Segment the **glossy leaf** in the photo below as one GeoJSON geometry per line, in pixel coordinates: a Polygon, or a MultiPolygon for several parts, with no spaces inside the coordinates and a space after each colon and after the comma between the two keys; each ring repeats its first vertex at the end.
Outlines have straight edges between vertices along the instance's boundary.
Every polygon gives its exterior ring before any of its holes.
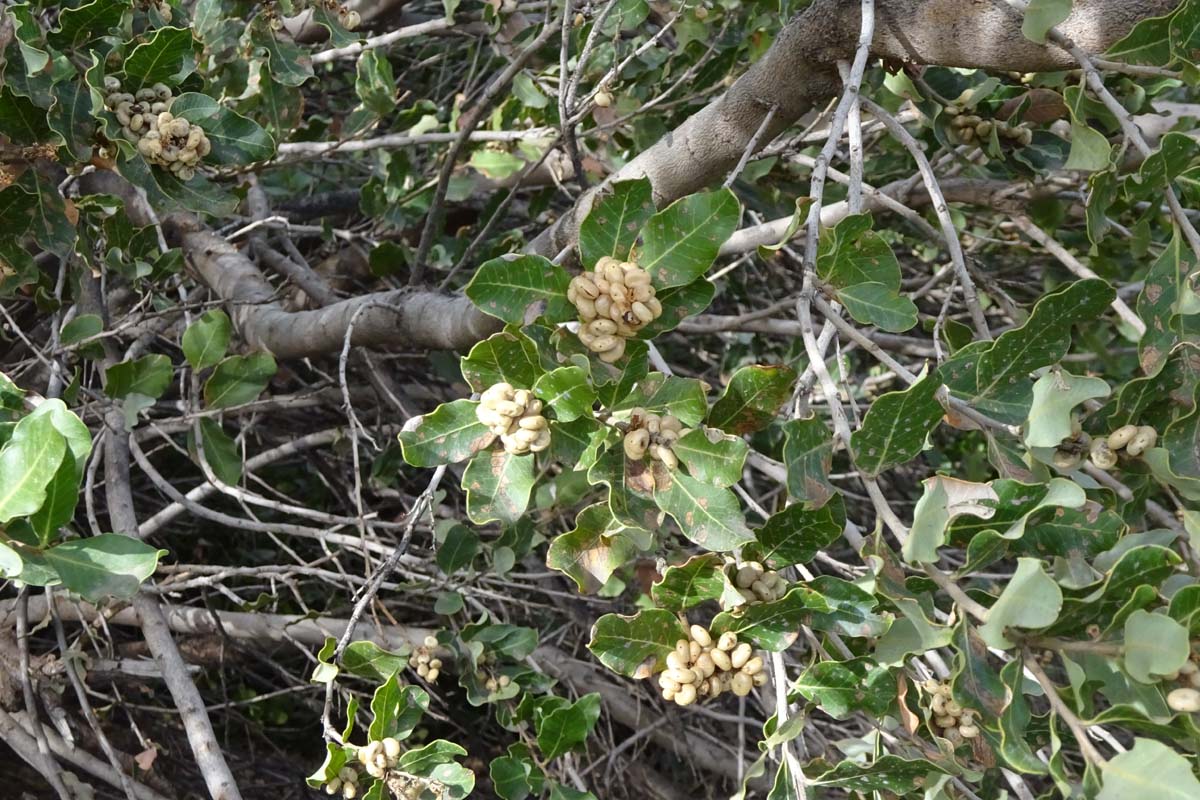
{"type": "Polygon", "coordinates": [[[724,434],[712,429],[696,428],[687,433],[673,444],[671,448],[692,477],[704,483],[719,487],[728,487],[739,481],[750,448],[742,439],[724,434]]]}
{"type": "Polygon", "coordinates": [[[546,759],[551,760],[564,754],[585,741],[598,720],[600,712],[600,694],[593,692],[582,697],[571,704],[557,708],[536,721],[536,735],[539,748],[546,759]]]}
{"type": "Polygon", "coordinates": [[[364,678],[381,681],[386,681],[406,667],[409,653],[405,650],[398,652],[386,650],[369,640],[350,642],[342,654],[341,665],[346,671],[364,678]]]}
{"type": "Polygon", "coordinates": [[[56,428],[49,414],[24,419],[16,425],[8,441],[0,450],[0,523],[6,523],[15,518],[35,513],[45,501],[47,487],[53,479],[67,450],[66,440],[56,428]]]}
{"type": "Polygon", "coordinates": [[[204,385],[204,396],[207,407],[215,409],[235,406],[251,402],[258,398],[276,372],[276,362],[269,353],[255,353],[247,356],[231,356],[219,362],[204,385]]]}
{"type": "Polygon", "coordinates": [[[735,371],[721,396],[713,405],[708,415],[707,425],[735,435],[751,433],[766,427],[774,420],[780,409],[791,396],[797,376],[796,372],[792,367],[784,365],[747,365],[735,371]]]}
{"type": "Polygon", "coordinates": [[[154,399],[159,398],[170,386],[173,374],[171,361],[166,355],[152,354],[135,360],[118,363],[106,368],[105,392],[112,398],[121,399],[131,394],[137,394],[154,399]]]}
{"type": "Polygon", "coordinates": [[[633,676],[643,664],[653,657],[658,665],[664,665],[667,654],[673,651],[678,640],[687,638],[687,632],[673,613],[662,609],[646,609],[632,616],[607,614],[599,618],[593,626],[588,648],[604,666],[616,673],[629,677],[633,676]]]}
{"type": "Polygon", "coordinates": [[[403,740],[409,736],[419,723],[429,705],[429,695],[420,687],[409,685],[400,685],[398,675],[393,674],[375,690],[371,704],[373,719],[367,733],[372,741],[392,737],[403,740]]]}
{"type": "Polygon", "coordinates": [[[1063,597],[1060,588],[1045,572],[1039,559],[1019,558],[1015,573],[1007,583],[1001,595],[989,610],[987,620],[979,629],[980,636],[992,647],[1007,648],[1013,646],[1004,636],[1004,630],[1009,627],[1035,629],[1048,626],[1055,622],[1063,605],[1063,597]]]}
{"type": "Polygon", "coordinates": [[[461,368],[463,376],[474,390],[480,392],[497,383],[506,382],[517,388],[529,389],[533,387],[541,373],[535,343],[519,331],[505,330],[477,343],[461,361],[461,368]]]}
{"type": "Polygon", "coordinates": [[[657,489],[654,493],[654,502],[675,520],[684,536],[694,543],[713,551],[728,551],[754,540],[752,532],[747,528],[737,498],[727,489],[715,488],[677,471],[673,474],[669,487],[657,489]]]}
{"type": "Polygon", "coordinates": [[[595,390],[588,379],[586,371],[577,366],[568,366],[555,369],[540,376],[533,385],[533,391],[554,413],[556,419],[562,422],[569,422],[591,413],[597,398],[595,390]]]}
{"type": "Polygon", "coordinates": [[[918,310],[913,302],[882,283],[872,281],[853,285],[837,290],[837,296],[852,318],[862,324],[873,325],[883,330],[898,333],[908,331],[916,325],[918,320],[918,310]]]}
{"type": "Polygon", "coordinates": [[[1075,407],[1091,399],[1107,397],[1111,389],[1104,379],[1076,376],[1064,371],[1052,371],[1037,379],[1033,387],[1033,398],[1028,419],[1024,427],[1026,444],[1032,447],[1056,447],[1064,440],[1072,436],[1072,412],[1075,407]]]}
{"type": "Polygon", "coordinates": [[[1123,661],[1126,672],[1134,679],[1142,683],[1154,683],[1164,676],[1177,673],[1190,656],[1189,631],[1166,614],[1151,613],[1138,609],[1126,618],[1124,628],[1123,661]]]}
{"type": "Polygon", "coordinates": [[[832,463],[833,441],[832,434],[821,419],[813,418],[790,420],[783,427],[785,438],[783,449],[783,457],[787,470],[787,484],[789,494],[798,501],[807,501],[818,507],[825,504],[837,491],[828,478],[832,463]]]}
{"type": "Polygon", "coordinates": [[[459,462],[467,459],[491,445],[496,437],[476,418],[477,401],[461,399],[440,405],[434,412],[424,415],[414,427],[398,434],[405,462],[418,467],[429,467],[459,462]]]}
{"type": "Polygon", "coordinates": [[[625,527],[615,520],[607,504],[599,503],[584,508],[577,516],[574,529],[558,536],[551,543],[546,555],[546,565],[567,575],[574,580],[580,592],[594,593],[608,581],[614,571],[631,560],[638,550],[633,542],[621,533],[625,527]]]}
{"type": "Polygon", "coordinates": [[[741,216],[741,205],[731,190],[723,189],[717,191],[694,194],[679,199],[647,221],[642,232],[642,245],[637,262],[651,274],[654,285],[660,289],[688,284],[705,274],[717,256],[720,246],[736,229],[741,216]]]}
{"type": "Polygon", "coordinates": [[[1133,747],[1114,756],[1102,767],[1103,785],[1097,800],[1140,800],[1151,797],[1161,800],[1194,800],[1200,796],[1200,784],[1187,760],[1160,742],[1140,738],[1134,740],[1133,747]]]}
{"type": "Polygon", "coordinates": [[[462,485],[466,491],[468,516],[476,525],[498,520],[510,524],[516,522],[527,507],[535,478],[534,469],[534,458],[531,454],[513,455],[500,447],[480,454],[471,460],[463,474],[462,485]]]}
{"type": "Polygon", "coordinates": [[[171,104],[171,113],[201,127],[210,141],[212,150],[206,159],[218,164],[241,166],[252,162],[268,160],[275,153],[275,142],[271,135],[257,123],[223,106],[206,94],[188,92],[175,97],[171,104]]]}
{"type": "Polygon", "coordinates": [[[103,534],[88,538],[71,540],[45,550],[45,557],[58,573],[64,587],[93,602],[112,597],[131,598],[141,585],[156,569],[159,558],[167,553],[128,536],[116,534],[103,534]]]}
{"type": "Polygon", "coordinates": [[[796,564],[805,564],[812,560],[817,553],[841,538],[845,520],[844,509],[840,497],[834,502],[828,503],[818,509],[812,509],[801,503],[791,505],[774,515],[755,531],[756,542],[745,547],[743,554],[747,559],[759,561],[771,569],[778,570],[796,564]]]}
{"type": "Polygon", "coordinates": [[[194,49],[195,44],[190,30],[176,27],[166,27],[157,29],[147,40],[132,48],[124,62],[124,73],[129,80],[125,90],[129,91],[158,82],[173,84],[184,77],[195,66],[194,49]]]}
{"type": "Polygon", "coordinates": [[[650,182],[647,178],[616,182],[599,194],[593,202],[591,209],[580,225],[579,236],[579,245],[584,267],[591,270],[602,256],[608,256],[625,259],[629,256],[638,235],[646,222],[655,213],[650,182]]]}
{"type": "Polygon", "coordinates": [[[870,475],[877,475],[885,470],[906,462],[917,456],[924,448],[927,438],[944,415],[944,410],[936,398],[941,382],[936,373],[923,377],[907,389],[885,394],[872,403],[860,429],[852,434],[851,443],[856,465],[870,475]]]}
{"type": "Polygon", "coordinates": [[[570,277],[565,270],[543,257],[534,255],[501,256],[486,262],[478,268],[465,290],[466,294],[479,309],[508,323],[521,324],[530,305],[540,301],[558,303],[558,318],[565,319],[572,315],[563,313],[570,277]]]}

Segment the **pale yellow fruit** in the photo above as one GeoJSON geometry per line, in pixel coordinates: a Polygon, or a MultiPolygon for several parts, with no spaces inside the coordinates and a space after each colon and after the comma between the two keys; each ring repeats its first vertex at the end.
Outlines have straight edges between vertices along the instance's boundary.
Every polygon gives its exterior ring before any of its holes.
{"type": "Polygon", "coordinates": [[[735,669],[740,669],[747,664],[752,655],[752,649],[749,643],[743,642],[736,647],[730,655],[731,663],[735,669]]]}
{"type": "Polygon", "coordinates": [[[739,672],[733,676],[731,683],[731,688],[734,694],[740,697],[745,697],[751,692],[754,686],[753,677],[742,672],[739,672]]]}
{"type": "Polygon", "coordinates": [[[732,650],[738,645],[736,633],[728,631],[721,634],[717,642],[717,648],[727,652],[732,650]]]}
{"type": "Polygon", "coordinates": [[[697,691],[694,685],[688,684],[682,686],[675,695],[674,700],[678,705],[683,706],[689,705],[696,701],[697,691]]]}
{"type": "Polygon", "coordinates": [[[1179,688],[1170,692],[1167,697],[1167,705],[1174,711],[1184,713],[1193,713],[1200,712],[1200,692],[1192,688],[1179,688]]]}
{"type": "Polygon", "coordinates": [[[1111,450],[1119,450],[1125,447],[1138,434],[1138,427],[1130,424],[1121,427],[1109,434],[1106,441],[1108,446],[1111,450]]]}
{"type": "Polygon", "coordinates": [[[601,90],[595,95],[594,100],[595,104],[599,107],[604,108],[611,106],[613,99],[612,95],[608,91],[601,90]]]}

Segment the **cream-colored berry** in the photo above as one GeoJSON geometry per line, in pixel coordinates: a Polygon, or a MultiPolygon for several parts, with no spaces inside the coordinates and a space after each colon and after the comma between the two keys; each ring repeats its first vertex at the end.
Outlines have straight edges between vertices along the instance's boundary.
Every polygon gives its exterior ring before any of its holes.
{"type": "Polygon", "coordinates": [[[1200,691],[1193,688],[1177,688],[1169,693],[1167,697],[1167,702],[1170,709],[1177,712],[1186,713],[1195,713],[1200,712],[1200,691]]]}
{"type": "Polygon", "coordinates": [[[1090,450],[1090,458],[1093,464],[1097,467],[1104,470],[1109,470],[1116,466],[1118,460],[1116,454],[1109,447],[1107,443],[1104,439],[1097,439],[1093,441],[1090,450]]]}

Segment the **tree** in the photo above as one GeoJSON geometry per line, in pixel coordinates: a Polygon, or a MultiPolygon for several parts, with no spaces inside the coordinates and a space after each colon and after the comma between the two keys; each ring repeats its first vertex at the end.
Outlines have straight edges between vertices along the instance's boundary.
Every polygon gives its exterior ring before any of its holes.
{"type": "Polygon", "coordinates": [[[1200,680],[1192,637],[1200,604],[1200,447],[1196,199],[1196,0],[782,0],[777,4],[561,0],[472,4],[97,0],[11,4],[0,12],[0,313],[4,320],[0,386],[0,738],[22,764],[12,785],[45,797],[292,796],[571,798],[645,797],[1200,797],[1194,749],[1200,680]]]}

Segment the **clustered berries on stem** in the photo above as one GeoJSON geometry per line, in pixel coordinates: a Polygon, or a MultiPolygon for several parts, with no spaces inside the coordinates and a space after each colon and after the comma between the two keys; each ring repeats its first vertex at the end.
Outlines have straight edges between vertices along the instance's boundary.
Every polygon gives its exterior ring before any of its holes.
{"type": "Polygon", "coordinates": [[[645,408],[638,407],[631,410],[628,424],[623,439],[623,446],[626,456],[633,461],[641,461],[648,452],[652,460],[661,462],[669,469],[674,470],[678,465],[678,459],[672,449],[673,445],[690,430],[685,428],[678,418],[669,414],[663,416],[647,412],[645,408]]]}
{"type": "Polygon", "coordinates": [[[739,565],[733,581],[739,592],[748,604],[772,602],[781,598],[787,593],[788,581],[776,571],[768,570],[759,562],[751,561],[739,565]]]}
{"type": "Polygon", "coordinates": [[[482,393],[476,411],[477,419],[490,429],[495,436],[499,437],[506,451],[514,455],[539,452],[549,447],[551,436],[546,418],[542,414],[542,402],[526,389],[514,389],[509,383],[499,383],[490,387],[482,393]]]}
{"type": "Polygon", "coordinates": [[[1200,666],[1189,657],[1176,673],[1165,676],[1165,680],[1176,681],[1184,685],[1169,692],[1167,696],[1167,705],[1173,711],[1184,713],[1200,713],[1200,666]]]}
{"type": "Polygon", "coordinates": [[[648,272],[633,262],[623,262],[607,256],[599,259],[593,271],[579,275],[571,280],[567,293],[568,300],[576,307],[581,323],[578,335],[581,341],[604,362],[613,363],[624,355],[627,339],[635,337],[643,327],[661,316],[663,310],[648,272]]]}
{"type": "MultiPolygon", "coordinates": [[[[335,0],[320,0],[320,4],[326,11],[336,14],[341,25],[348,30],[356,30],[361,23],[361,17],[358,12],[335,0]]],[[[272,0],[264,4],[262,13],[269,27],[276,31],[282,30],[285,24],[275,4],[272,0]]],[[[310,3],[301,0],[292,3],[293,13],[298,13],[309,7],[310,3]]]]}
{"type": "Polygon", "coordinates": [[[1117,466],[1117,451],[1124,449],[1127,455],[1135,457],[1154,447],[1157,441],[1157,430],[1150,426],[1136,426],[1129,424],[1116,429],[1105,438],[1093,440],[1090,450],[1090,458],[1097,467],[1107,470],[1117,466]]]}
{"type": "Polygon", "coordinates": [[[984,119],[978,115],[957,113],[957,106],[948,106],[945,112],[954,114],[951,120],[951,126],[959,140],[965,143],[986,140],[994,129],[998,136],[1012,140],[1022,146],[1027,146],[1032,143],[1033,130],[1027,123],[1011,124],[1005,121],[984,119]]]}
{"type": "MultiPolygon", "coordinates": [[[[414,776],[396,769],[402,750],[401,742],[391,736],[379,740],[374,740],[357,749],[354,757],[370,778],[385,781],[393,796],[407,800],[416,800],[428,789],[440,797],[445,787],[436,780],[414,776]]],[[[324,784],[325,792],[330,795],[340,794],[347,800],[352,800],[360,795],[360,771],[352,764],[346,764],[338,774],[324,784]]]]}
{"type": "Polygon", "coordinates": [[[965,708],[953,699],[950,684],[946,681],[930,680],[923,682],[922,687],[931,697],[930,709],[934,716],[934,723],[941,731],[941,735],[954,741],[961,739],[972,739],[978,737],[980,732],[975,719],[976,712],[972,709],[965,708]]]}
{"type": "Polygon", "coordinates": [[[740,697],[748,695],[754,687],[765,685],[767,678],[763,657],[755,655],[751,645],[745,642],[739,643],[735,633],[728,631],[720,635],[715,643],[709,631],[701,625],[690,625],[689,639],[680,639],[666,660],[667,667],[659,676],[659,684],[664,698],[682,706],[690,705],[700,697],[717,697],[727,690],[740,697]]]}
{"type": "Polygon", "coordinates": [[[438,646],[438,641],[435,636],[430,635],[425,637],[422,645],[414,649],[409,658],[409,666],[415,668],[419,676],[430,683],[437,682],[443,662],[433,654],[438,646]]]}
{"type": "Polygon", "coordinates": [[[169,110],[172,99],[172,90],[163,83],[140,89],[134,94],[122,91],[120,80],[110,76],[105,78],[105,106],[115,114],[125,135],[136,143],[137,150],[147,162],[167,169],[181,180],[186,181],[192,178],[201,159],[211,153],[211,144],[203,129],[185,119],[175,117],[169,110]]]}

